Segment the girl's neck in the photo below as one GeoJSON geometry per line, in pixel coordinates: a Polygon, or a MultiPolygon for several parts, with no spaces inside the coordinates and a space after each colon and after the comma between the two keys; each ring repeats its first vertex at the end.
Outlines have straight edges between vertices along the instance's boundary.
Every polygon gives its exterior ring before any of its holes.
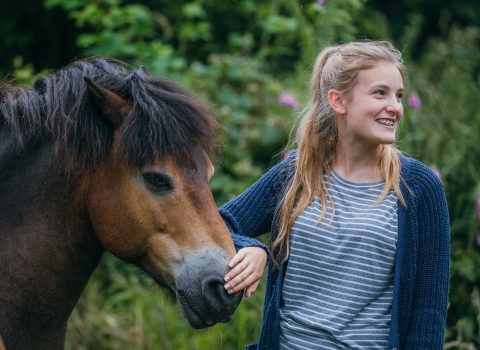
{"type": "Polygon", "coordinates": [[[374,149],[361,149],[350,147],[343,147],[339,144],[336,149],[333,167],[337,174],[346,180],[359,183],[376,182],[384,180],[378,165],[383,148],[381,146],[374,149]]]}

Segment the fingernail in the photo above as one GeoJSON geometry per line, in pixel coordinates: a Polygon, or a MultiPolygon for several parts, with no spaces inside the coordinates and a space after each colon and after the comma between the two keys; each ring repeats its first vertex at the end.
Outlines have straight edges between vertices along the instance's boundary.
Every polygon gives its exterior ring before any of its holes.
{"type": "Polygon", "coordinates": [[[249,293],[251,294],[246,295],[246,299],[249,299],[252,293],[249,293]]]}
{"type": "Polygon", "coordinates": [[[233,293],[233,289],[231,289],[227,291],[229,292],[227,293],[232,294],[233,293]]]}
{"type": "Polygon", "coordinates": [[[229,284],[227,284],[223,287],[227,290],[230,288],[229,284]]]}
{"type": "Polygon", "coordinates": [[[225,276],[224,280],[226,281],[224,282],[228,282],[230,279],[230,277],[229,276],[225,276]]]}
{"type": "Polygon", "coordinates": [[[234,264],[230,263],[228,264],[231,269],[233,266],[233,265],[234,264]]]}

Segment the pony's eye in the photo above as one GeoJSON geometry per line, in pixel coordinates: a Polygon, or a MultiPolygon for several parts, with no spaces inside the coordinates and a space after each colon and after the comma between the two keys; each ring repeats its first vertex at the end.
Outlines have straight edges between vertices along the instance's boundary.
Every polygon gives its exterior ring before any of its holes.
{"type": "Polygon", "coordinates": [[[144,182],[152,189],[158,191],[165,191],[173,189],[172,183],[168,177],[164,175],[156,173],[152,173],[151,172],[143,174],[144,182]]]}

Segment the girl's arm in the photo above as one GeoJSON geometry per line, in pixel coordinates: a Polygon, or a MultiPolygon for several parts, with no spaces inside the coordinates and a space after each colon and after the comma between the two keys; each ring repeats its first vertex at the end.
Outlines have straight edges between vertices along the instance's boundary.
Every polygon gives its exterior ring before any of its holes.
{"type": "Polygon", "coordinates": [[[286,180],[287,171],[294,165],[295,158],[293,153],[289,158],[274,167],[242,194],[220,207],[219,211],[230,231],[234,243],[238,253],[230,263],[231,270],[225,277],[225,287],[230,293],[234,293],[246,287],[245,295],[247,299],[256,289],[264,271],[268,257],[268,248],[254,237],[270,232],[275,209],[280,198],[281,190],[286,180]]]}
{"type": "Polygon", "coordinates": [[[418,248],[416,269],[417,273],[416,277],[412,312],[409,324],[409,330],[404,349],[412,349],[439,350],[444,348],[444,333],[447,311],[449,280],[450,238],[449,215],[443,186],[440,180],[427,169],[428,177],[422,176],[417,177],[421,191],[418,195],[417,219],[418,225],[418,248]]]}

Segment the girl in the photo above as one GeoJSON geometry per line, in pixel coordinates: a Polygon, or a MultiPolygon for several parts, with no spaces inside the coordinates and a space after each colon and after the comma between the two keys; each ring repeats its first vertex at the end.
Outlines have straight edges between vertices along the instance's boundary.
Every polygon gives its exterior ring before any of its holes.
{"type": "Polygon", "coordinates": [[[311,81],[311,99],[298,131],[298,150],[268,172],[248,190],[219,209],[232,234],[238,252],[229,265],[233,268],[225,277],[225,287],[231,294],[243,289],[247,298],[256,290],[267,260],[266,247],[252,238],[271,231],[272,252],[269,260],[262,328],[259,340],[246,349],[443,349],[443,345],[448,296],[449,268],[449,222],[447,205],[441,182],[424,164],[404,156],[392,146],[397,126],[403,115],[402,99],[407,78],[400,52],[387,42],[356,42],[325,48],[317,57],[311,81]]]}

